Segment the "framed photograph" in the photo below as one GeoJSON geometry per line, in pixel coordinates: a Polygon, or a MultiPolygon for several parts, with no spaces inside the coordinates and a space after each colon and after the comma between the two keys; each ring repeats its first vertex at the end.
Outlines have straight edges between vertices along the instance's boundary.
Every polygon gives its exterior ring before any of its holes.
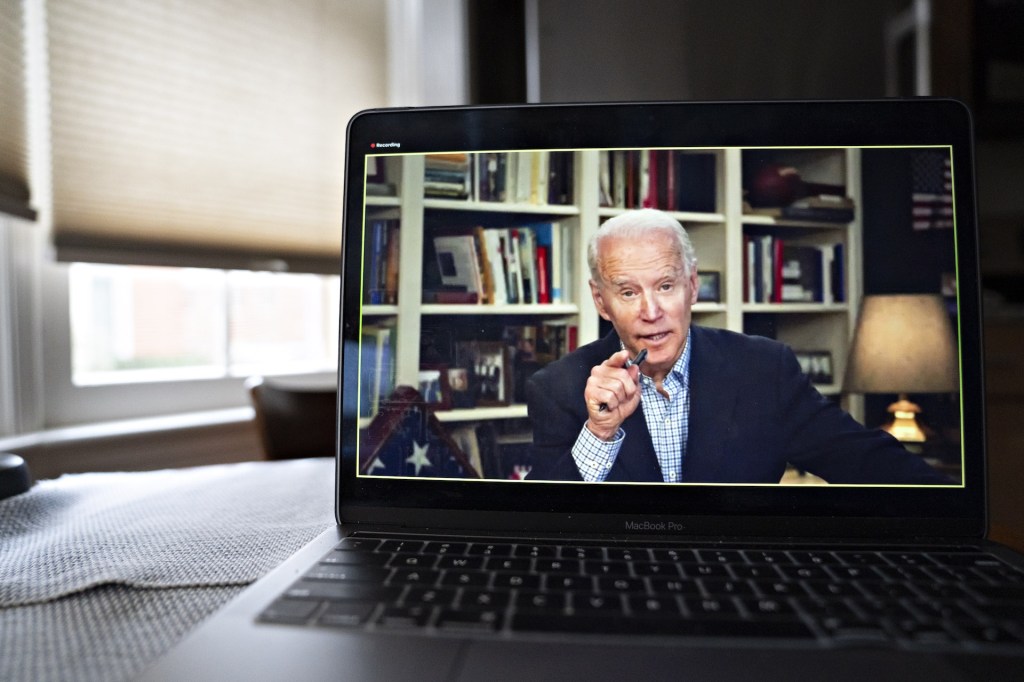
{"type": "Polygon", "coordinates": [[[803,372],[808,375],[812,382],[816,384],[830,384],[834,382],[832,356],[831,351],[796,351],[795,354],[803,372]]]}
{"type": "Polygon", "coordinates": [[[714,271],[698,271],[698,302],[721,302],[721,285],[720,287],[721,276],[720,272],[714,271]]]}
{"type": "Polygon", "coordinates": [[[452,408],[452,392],[449,381],[449,367],[445,365],[421,365],[418,375],[418,390],[427,409],[432,410],[446,410],[452,408]]]}
{"type": "Polygon", "coordinates": [[[456,366],[467,370],[466,376],[468,389],[476,406],[503,406],[511,403],[511,371],[508,347],[501,341],[462,341],[456,345],[456,366]]]}

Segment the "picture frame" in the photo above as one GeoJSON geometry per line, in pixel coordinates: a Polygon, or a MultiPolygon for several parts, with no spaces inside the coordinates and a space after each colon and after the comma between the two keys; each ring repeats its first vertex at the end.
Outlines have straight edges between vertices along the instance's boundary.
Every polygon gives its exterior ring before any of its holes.
{"type": "Polygon", "coordinates": [[[834,378],[832,355],[830,351],[821,350],[813,351],[795,351],[796,358],[802,370],[811,380],[815,384],[833,384],[834,378]]]}
{"type": "Polygon", "coordinates": [[[717,271],[698,271],[698,294],[697,301],[700,302],[718,303],[722,301],[721,292],[721,273],[717,271]]]}
{"type": "Polygon", "coordinates": [[[509,348],[501,341],[474,341],[460,341],[456,345],[456,358],[455,367],[467,369],[468,388],[472,396],[471,400],[475,406],[505,406],[511,404],[511,370],[509,348]]]}
{"type": "Polygon", "coordinates": [[[418,377],[418,389],[426,408],[433,411],[440,410],[449,410],[452,406],[452,392],[450,383],[449,366],[444,364],[425,364],[420,367],[418,377]]]}

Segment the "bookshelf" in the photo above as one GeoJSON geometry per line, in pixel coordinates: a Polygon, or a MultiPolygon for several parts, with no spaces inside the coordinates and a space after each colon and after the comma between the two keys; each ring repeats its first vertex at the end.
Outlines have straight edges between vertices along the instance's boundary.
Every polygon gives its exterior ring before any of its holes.
{"type": "MultiPolygon", "coordinates": [[[[578,150],[566,156],[571,174],[570,198],[565,204],[508,195],[505,201],[480,200],[484,155],[469,155],[470,181],[464,197],[427,196],[424,180],[428,161],[423,155],[382,156],[377,166],[378,193],[366,197],[366,222],[391,219],[399,224],[397,289],[394,302],[363,304],[365,324],[390,326],[394,331],[393,382],[416,386],[425,361],[424,338],[444,332],[457,338],[459,330],[500,336],[502,327],[560,325],[574,328],[578,346],[597,339],[601,322],[590,299],[585,244],[601,222],[629,208],[626,201],[611,196],[616,182],[609,169],[616,157],[612,151],[578,150]],[[567,297],[556,303],[473,303],[424,300],[425,280],[434,276],[432,259],[423,255],[434,250],[434,236],[451,231],[469,234],[478,226],[495,229],[545,222],[560,224],[571,234],[565,266],[567,297]]],[[[861,248],[861,212],[860,159],[858,149],[764,150],[726,148],[672,151],[667,162],[648,150],[636,150],[634,161],[649,153],[649,164],[677,163],[701,189],[701,196],[673,199],[668,211],[687,227],[697,253],[699,273],[717,273],[717,296],[693,306],[694,323],[771,336],[790,345],[799,354],[828,355],[832,376],[816,382],[822,393],[838,395],[860,296],[861,248]],[[751,204],[750,180],[763,166],[796,167],[805,181],[845,196],[853,213],[840,219],[826,213],[823,220],[777,215],[751,204]],[[842,262],[822,291],[791,284],[785,296],[805,295],[808,300],[785,300],[781,289],[770,294],[752,289],[751,243],[775,250],[771,268],[776,284],[781,285],[784,266],[778,259],[784,252],[819,253],[842,262]]],[[[520,420],[526,417],[525,406],[507,395],[500,405],[446,405],[436,413],[441,422],[452,423],[486,420],[520,420]]],[[[630,200],[643,204],[637,187],[630,200]]],[[[450,351],[443,365],[455,366],[450,351]]]]}

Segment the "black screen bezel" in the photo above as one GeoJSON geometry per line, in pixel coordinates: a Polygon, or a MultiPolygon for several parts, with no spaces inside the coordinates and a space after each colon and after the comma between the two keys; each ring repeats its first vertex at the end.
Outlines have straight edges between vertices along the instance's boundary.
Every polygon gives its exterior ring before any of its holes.
{"type": "MultiPolygon", "coordinates": [[[[362,253],[364,157],[384,150],[373,145],[395,143],[400,153],[532,149],[687,147],[814,146],[828,147],[950,145],[955,181],[958,298],[960,307],[964,486],[959,488],[825,487],[804,486],[683,486],[546,483],[475,483],[356,477],[355,417],[340,418],[338,521],[467,528],[473,518],[492,529],[621,533],[624,529],[697,535],[773,534],[787,536],[898,535],[979,537],[985,529],[984,413],[982,404],[981,323],[972,126],[968,110],[957,101],[941,99],[865,101],[581,104],[372,110],[355,115],[348,127],[343,248],[346,253],[362,253]]],[[[345,368],[345,342],[359,342],[360,259],[357,255],[343,271],[340,369],[345,368]]],[[[341,413],[356,392],[339,377],[341,413]]]]}

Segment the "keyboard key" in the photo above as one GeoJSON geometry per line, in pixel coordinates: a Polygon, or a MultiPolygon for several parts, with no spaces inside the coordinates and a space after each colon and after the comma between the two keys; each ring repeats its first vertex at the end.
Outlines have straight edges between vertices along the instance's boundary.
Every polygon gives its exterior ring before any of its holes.
{"type": "Polygon", "coordinates": [[[431,568],[439,562],[436,555],[421,554],[397,553],[388,564],[393,568],[431,568]]]}
{"type": "Polygon", "coordinates": [[[862,592],[852,583],[839,581],[824,581],[817,580],[813,581],[805,581],[804,586],[812,595],[825,598],[836,597],[858,597],[862,596],[862,592]]]}
{"type": "Polygon", "coordinates": [[[523,544],[516,547],[513,554],[517,557],[542,558],[556,558],[558,555],[558,548],[554,546],[538,545],[529,545],[523,544]]]}
{"type": "Polygon", "coordinates": [[[690,577],[706,577],[729,578],[730,574],[726,565],[722,564],[692,564],[689,563],[680,565],[684,575],[690,577]]]}
{"type": "Polygon", "coordinates": [[[560,558],[566,559],[589,560],[602,560],[605,558],[603,548],[599,547],[579,546],[568,546],[560,548],[559,554],[560,558]]]}
{"type": "Polygon", "coordinates": [[[696,554],[693,550],[675,549],[654,549],[652,553],[655,561],[682,563],[698,562],[698,558],[696,554]]]}
{"type": "Polygon", "coordinates": [[[440,572],[432,569],[403,568],[401,569],[396,569],[389,582],[394,585],[431,585],[435,584],[440,576],[440,572]]]}
{"type": "Polygon", "coordinates": [[[376,551],[397,553],[401,552],[414,553],[420,552],[425,543],[418,540],[385,540],[379,544],[376,551]]]}
{"type": "Polygon", "coordinates": [[[592,591],[594,588],[594,578],[587,576],[582,576],[559,574],[548,574],[545,581],[547,589],[569,591],[592,591]]]}
{"type": "Polygon", "coordinates": [[[638,576],[656,577],[677,578],[681,576],[678,565],[667,562],[634,562],[633,567],[634,573],[638,576]]]}
{"type": "Polygon", "coordinates": [[[531,570],[531,560],[520,558],[489,558],[486,563],[486,569],[493,571],[504,571],[525,572],[531,570]]]}
{"type": "Polygon", "coordinates": [[[786,581],[784,580],[755,580],[751,583],[759,593],[764,596],[801,596],[807,594],[800,583],[786,581]]]}
{"type": "Polygon", "coordinates": [[[493,584],[495,588],[517,588],[535,590],[540,588],[540,576],[536,574],[499,573],[494,575],[493,584]]]}
{"type": "Polygon", "coordinates": [[[389,569],[372,566],[353,565],[345,564],[340,565],[328,564],[318,564],[302,577],[306,580],[320,580],[340,582],[352,582],[383,583],[391,572],[389,569]]]}
{"type": "Polygon", "coordinates": [[[279,623],[306,623],[320,606],[320,602],[314,601],[283,598],[275,601],[260,614],[259,620],[266,622],[279,623]]]}
{"type": "Polygon", "coordinates": [[[604,615],[581,615],[526,612],[515,612],[511,618],[510,626],[513,630],[522,631],[618,634],[636,632],[640,621],[604,615]]]}
{"type": "Polygon", "coordinates": [[[701,561],[711,563],[744,563],[745,560],[740,552],[735,550],[699,550],[698,554],[701,561]]]}
{"type": "Polygon", "coordinates": [[[442,569],[465,570],[481,570],[484,565],[485,559],[481,557],[447,556],[441,556],[436,567],[442,569]]]}
{"type": "Polygon", "coordinates": [[[458,542],[428,542],[422,550],[423,553],[432,554],[464,554],[468,547],[468,543],[458,542]]]}
{"type": "Polygon", "coordinates": [[[462,608],[474,608],[487,609],[496,608],[500,609],[508,606],[510,598],[510,593],[506,591],[478,590],[470,590],[468,589],[463,591],[460,603],[462,608]]]}
{"type": "Polygon", "coordinates": [[[588,575],[601,576],[630,576],[629,564],[625,562],[605,561],[595,561],[589,560],[584,562],[584,573],[588,575]]]}
{"type": "Polygon", "coordinates": [[[517,610],[563,613],[567,610],[569,600],[567,594],[543,592],[520,591],[516,596],[514,600],[514,604],[517,610]]]}
{"type": "Polygon", "coordinates": [[[611,561],[651,561],[651,556],[649,550],[645,549],[631,549],[607,548],[607,558],[611,561]]]}
{"type": "Polygon", "coordinates": [[[413,587],[404,596],[403,601],[406,605],[419,604],[449,606],[454,603],[457,592],[453,589],[413,587]]]}
{"type": "Polygon", "coordinates": [[[663,597],[655,597],[634,595],[627,598],[630,608],[634,615],[641,617],[677,617],[681,616],[681,611],[678,603],[675,598],[663,597]]]}
{"type": "Polygon", "coordinates": [[[771,598],[742,598],[740,602],[749,614],[754,617],[768,617],[795,616],[796,612],[788,602],[781,599],[771,598]]]}
{"type": "Polygon", "coordinates": [[[572,595],[571,605],[572,611],[578,614],[622,614],[622,603],[621,598],[618,594],[602,595],[591,594],[587,595],[581,594],[572,595]]]}
{"type": "Polygon", "coordinates": [[[642,579],[617,576],[615,577],[599,577],[597,580],[597,588],[599,592],[641,593],[646,592],[646,587],[642,579]]]}
{"type": "Polygon", "coordinates": [[[748,562],[755,564],[789,564],[793,563],[792,559],[784,551],[772,550],[749,550],[744,552],[748,562]]]}
{"type": "Polygon", "coordinates": [[[579,574],[583,563],[579,560],[573,559],[537,559],[535,563],[534,570],[545,573],[572,574],[579,574]]]}
{"type": "Polygon", "coordinates": [[[493,609],[447,609],[440,612],[436,625],[440,629],[479,632],[491,632],[496,630],[503,624],[504,612],[493,609]]]}
{"type": "Polygon", "coordinates": [[[351,627],[362,625],[374,611],[376,604],[361,602],[334,602],[329,604],[317,620],[318,624],[330,626],[351,627]]]}
{"type": "Polygon", "coordinates": [[[479,571],[460,571],[450,570],[445,572],[441,580],[441,585],[452,587],[485,587],[490,583],[491,575],[489,572],[479,571]]]}
{"type": "Polygon", "coordinates": [[[708,596],[727,596],[754,595],[753,587],[745,581],[725,579],[703,578],[698,581],[708,596]]]}
{"type": "Polygon", "coordinates": [[[354,536],[343,539],[335,548],[337,551],[354,551],[373,552],[380,544],[380,539],[374,538],[366,538],[354,536]]]}
{"type": "Polygon", "coordinates": [[[686,598],[684,601],[687,611],[694,617],[699,618],[710,616],[722,616],[739,617],[739,611],[735,603],[729,598],[707,597],[709,598],[686,598]]]}
{"type": "Polygon", "coordinates": [[[466,553],[471,556],[494,557],[510,557],[512,552],[512,545],[506,544],[472,543],[466,553]]]}
{"type": "Polygon", "coordinates": [[[291,586],[284,594],[286,598],[337,601],[382,601],[395,599],[401,592],[401,587],[386,587],[370,583],[349,583],[326,581],[299,581],[291,586]]]}
{"type": "Polygon", "coordinates": [[[772,565],[758,564],[743,564],[739,565],[733,564],[729,564],[728,569],[734,578],[741,579],[768,579],[779,578],[779,574],[772,565]]]}
{"type": "Polygon", "coordinates": [[[416,604],[407,606],[392,606],[386,607],[375,623],[380,627],[395,628],[415,628],[427,625],[434,611],[434,607],[427,605],[416,604]]]}
{"type": "Polygon", "coordinates": [[[682,579],[668,578],[650,578],[649,581],[652,591],[656,595],[667,594],[698,595],[702,594],[699,586],[696,581],[682,579]]]}
{"type": "Polygon", "coordinates": [[[973,641],[990,644],[1020,644],[1022,640],[1018,637],[1004,628],[995,625],[963,624],[957,623],[957,628],[973,641]]]}
{"type": "Polygon", "coordinates": [[[361,551],[343,550],[336,550],[321,559],[321,563],[328,564],[338,564],[359,565],[382,566],[386,564],[391,558],[389,554],[383,553],[373,553],[361,551]]]}
{"type": "Polygon", "coordinates": [[[976,594],[982,599],[988,601],[1009,601],[1024,602],[1024,585],[1010,584],[995,585],[981,584],[971,584],[968,587],[972,593],[976,594]]]}

